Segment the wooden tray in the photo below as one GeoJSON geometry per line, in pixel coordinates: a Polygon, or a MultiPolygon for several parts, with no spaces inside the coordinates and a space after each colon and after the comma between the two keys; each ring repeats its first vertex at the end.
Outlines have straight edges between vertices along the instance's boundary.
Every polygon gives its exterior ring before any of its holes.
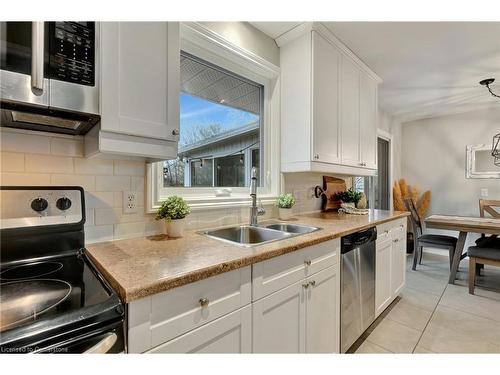
{"type": "Polygon", "coordinates": [[[323,176],[323,186],[322,190],[318,185],[315,189],[316,198],[317,197],[321,196],[322,200],[322,211],[337,211],[340,207],[340,200],[337,200],[334,198],[336,193],[341,192],[347,190],[345,180],[329,176],[323,176]]]}

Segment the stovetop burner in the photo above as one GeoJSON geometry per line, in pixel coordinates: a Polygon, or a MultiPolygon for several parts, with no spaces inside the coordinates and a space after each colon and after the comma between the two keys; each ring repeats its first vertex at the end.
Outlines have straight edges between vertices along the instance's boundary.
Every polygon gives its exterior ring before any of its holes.
{"type": "Polygon", "coordinates": [[[15,266],[0,272],[0,280],[5,281],[10,281],[26,279],[31,279],[45,277],[60,270],[63,266],[63,264],[59,262],[48,261],[44,262],[39,262],[23,265],[15,266]]]}
{"type": "Polygon", "coordinates": [[[71,285],[67,282],[61,280],[47,279],[33,279],[31,280],[15,281],[1,284],[2,292],[0,296],[0,331],[13,328],[29,321],[34,321],[42,314],[54,308],[68,298],[72,289],[71,285]]]}

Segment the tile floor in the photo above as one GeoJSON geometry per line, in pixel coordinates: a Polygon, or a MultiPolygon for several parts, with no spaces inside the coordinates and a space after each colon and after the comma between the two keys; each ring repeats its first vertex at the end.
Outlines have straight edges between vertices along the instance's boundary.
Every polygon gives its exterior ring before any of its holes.
{"type": "Polygon", "coordinates": [[[500,353],[500,269],[487,266],[477,281],[480,286],[476,288],[475,295],[469,295],[467,283],[468,259],[464,259],[461,263],[456,284],[448,285],[448,257],[424,253],[422,265],[418,266],[416,271],[411,270],[411,256],[408,257],[408,262],[406,286],[402,294],[381,316],[364,335],[365,339],[357,349],[355,353],[500,353]]]}

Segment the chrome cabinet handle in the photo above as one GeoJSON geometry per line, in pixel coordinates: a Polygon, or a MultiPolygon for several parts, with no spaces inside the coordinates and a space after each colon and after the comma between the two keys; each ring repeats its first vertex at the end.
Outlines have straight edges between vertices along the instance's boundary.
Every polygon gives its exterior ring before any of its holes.
{"type": "Polygon", "coordinates": [[[172,135],[176,136],[179,135],[179,130],[178,129],[174,129],[173,131],[172,129],[172,135]]]}
{"type": "Polygon", "coordinates": [[[209,302],[209,299],[205,298],[201,298],[200,300],[199,298],[199,302],[202,307],[204,307],[208,306],[209,302]]]}
{"type": "Polygon", "coordinates": [[[305,260],[304,262],[306,266],[310,266],[312,262],[310,261],[312,260],[305,260]]]}
{"type": "Polygon", "coordinates": [[[43,94],[44,68],[44,22],[32,22],[32,45],[31,68],[31,87],[34,94],[39,96],[43,94]]]}
{"type": "Polygon", "coordinates": [[[315,160],[319,160],[320,157],[319,154],[315,154],[314,157],[315,160]]]}

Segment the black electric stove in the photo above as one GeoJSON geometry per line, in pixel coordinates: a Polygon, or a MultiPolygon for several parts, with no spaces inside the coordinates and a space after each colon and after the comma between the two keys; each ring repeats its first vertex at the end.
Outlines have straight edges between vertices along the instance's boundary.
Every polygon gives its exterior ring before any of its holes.
{"type": "Polygon", "coordinates": [[[99,352],[118,353],[125,351],[124,332],[124,308],[120,300],[99,273],[84,253],[85,202],[83,189],[79,187],[0,187],[1,204],[0,239],[1,245],[0,262],[0,353],[68,353],[99,352]]]}

